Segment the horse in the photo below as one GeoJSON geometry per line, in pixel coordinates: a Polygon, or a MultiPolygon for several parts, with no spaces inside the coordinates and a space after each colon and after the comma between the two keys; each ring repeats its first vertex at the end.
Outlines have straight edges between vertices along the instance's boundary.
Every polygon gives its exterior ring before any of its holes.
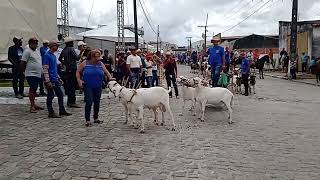
{"type": "Polygon", "coordinates": [[[263,73],[264,66],[266,62],[270,62],[270,59],[268,55],[264,55],[264,56],[257,60],[256,65],[255,63],[255,67],[259,70],[259,77],[260,79],[264,79],[264,71],[263,73]]]}

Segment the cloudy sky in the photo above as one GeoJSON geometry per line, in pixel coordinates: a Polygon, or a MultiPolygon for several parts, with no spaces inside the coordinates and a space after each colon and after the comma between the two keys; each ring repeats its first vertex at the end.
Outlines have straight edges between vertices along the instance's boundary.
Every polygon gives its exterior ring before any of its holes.
{"type": "MultiPolygon", "coordinates": [[[[278,34],[278,21],[282,20],[286,21],[291,19],[291,14],[292,0],[140,0],[148,14],[155,31],[157,25],[160,25],[160,35],[162,40],[184,45],[187,43],[186,36],[193,36],[193,41],[201,39],[201,35],[205,31],[201,28],[196,27],[205,24],[206,13],[209,13],[208,28],[208,35],[223,32],[222,36],[259,34],[278,34]],[[254,14],[249,18],[235,27],[231,29],[230,28],[247,18],[250,14],[254,14]]],[[[71,25],[95,27],[99,24],[108,25],[115,32],[106,32],[106,34],[114,34],[116,31],[116,0],[69,0],[69,7],[71,11],[69,15],[71,25]],[[92,8],[91,16],[89,17],[91,6],[92,8]]],[[[309,20],[320,19],[320,0],[299,0],[299,20],[309,20]]],[[[138,21],[139,27],[143,26],[145,31],[145,40],[155,40],[156,36],[148,24],[142,10],[139,0],[137,0],[138,6],[138,21]]],[[[124,0],[125,4],[125,24],[133,24],[133,0],[124,0]]]]}

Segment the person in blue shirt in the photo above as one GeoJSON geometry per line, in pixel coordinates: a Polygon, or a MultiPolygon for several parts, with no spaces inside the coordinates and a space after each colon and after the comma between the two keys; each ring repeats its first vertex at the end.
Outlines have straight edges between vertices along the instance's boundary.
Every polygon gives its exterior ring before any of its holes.
{"type": "Polygon", "coordinates": [[[307,65],[309,57],[304,51],[302,54],[301,60],[302,64],[302,72],[306,72],[307,70],[307,65]]]}
{"type": "Polygon", "coordinates": [[[53,54],[58,50],[59,44],[55,41],[50,41],[49,44],[49,50],[48,52],[44,54],[43,61],[43,70],[45,85],[47,89],[47,102],[46,100],[47,108],[49,113],[48,117],[51,118],[61,118],[61,116],[69,116],[73,114],[68,113],[65,109],[63,101],[63,97],[64,95],[61,89],[61,84],[62,86],[63,82],[58,74],[57,64],[57,60],[55,55],[53,54]],[[56,114],[53,109],[52,105],[52,101],[54,98],[54,92],[58,98],[59,110],[59,115],[56,114]]]}
{"type": "Polygon", "coordinates": [[[231,58],[231,53],[229,47],[226,47],[225,54],[225,58],[226,68],[225,69],[226,73],[228,73],[230,68],[231,58]]]}
{"type": "MultiPolygon", "coordinates": [[[[43,40],[43,45],[44,46],[40,47],[40,52],[42,60],[43,63],[43,58],[46,52],[49,51],[49,46],[48,48],[49,41],[47,40],[43,40]]],[[[42,77],[40,83],[39,81],[40,93],[39,95],[41,96],[45,96],[47,95],[44,90],[44,87],[43,82],[44,84],[43,78],[45,77],[42,77]]]]}
{"type": "Polygon", "coordinates": [[[209,57],[208,64],[211,65],[212,82],[212,86],[216,88],[220,77],[220,74],[222,70],[225,66],[225,55],[224,48],[220,46],[219,47],[220,39],[221,38],[215,37],[210,41],[215,45],[213,47],[209,48],[207,54],[208,52],[209,57]]]}
{"type": "Polygon", "coordinates": [[[249,81],[250,69],[250,65],[249,60],[245,57],[245,53],[243,52],[241,52],[240,57],[242,59],[241,68],[242,80],[245,87],[245,94],[243,95],[248,96],[249,94],[249,81]]]}

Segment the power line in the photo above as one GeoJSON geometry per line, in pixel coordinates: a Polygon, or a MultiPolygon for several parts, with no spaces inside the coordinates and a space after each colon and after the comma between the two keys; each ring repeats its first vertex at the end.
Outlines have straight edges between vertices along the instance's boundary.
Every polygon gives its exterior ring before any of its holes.
{"type": "Polygon", "coordinates": [[[258,12],[271,1],[273,0],[269,0],[261,6],[245,18],[244,19],[233,26],[222,32],[223,33],[227,32],[233,29],[244,22],[252,16],[258,12]]]}
{"type": "MultiPolygon", "coordinates": [[[[231,12],[230,11],[229,15],[223,17],[225,17],[225,20],[230,19],[233,17],[235,17],[243,12],[246,12],[246,10],[242,8],[248,7],[247,6],[253,1],[251,0],[248,1],[250,2],[247,2],[248,0],[246,1],[241,1],[246,3],[242,4],[242,6],[240,6],[240,3],[234,10],[233,8],[234,12],[235,13],[231,12]]],[[[251,9],[252,6],[251,5],[249,9],[251,9]]]]}
{"type": "MultiPolygon", "coordinates": [[[[87,29],[88,27],[88,26],[92,12],[95,0],[92,0],[91,8],[88,18],[86,26],[87,29]]],[[[85,30],[83,37],[84,35],[85,37],[86,32],[85,30]]]]}
{"type": "Polygon", "coordinates": [[[140,5],[143,11],[143,13],[147,21],[147,22],[154,33],[157,35],[157,33],[154,28],[149,19],[143,6],[141,2],[141,0],[139,0],[140,5]]]}
{"type": "Polygon", "coordinates": [[[238,4],[239,5],[244,1],[240,0],[235,4],[236,5],[231,8],[231,12],[227,11],[227,13],[224,13],[223,16],[224,18],[228,13],[232,13],[232,11],[236,9],[237,6],[238,8],[238,4]]]}

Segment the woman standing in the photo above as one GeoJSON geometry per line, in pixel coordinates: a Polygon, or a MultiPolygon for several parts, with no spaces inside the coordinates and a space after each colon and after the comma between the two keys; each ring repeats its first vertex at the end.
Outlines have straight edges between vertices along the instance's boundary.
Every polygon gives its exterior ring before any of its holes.
{"type": "MultiPolygon", "coordinates": [[[[171,82],[173,86],[175,91],[176,98],[178,98],[179,97],[177,84],[176,83],[177,71],[177,67],[175,59],[171,57],[171,53],[169,52],[166,53],[166,58],[165,58],[163,66],[165,70],[165,75],[168,87],[171,87],[171,82]]],[[[170,98],[172,98],[172,92],[169,93],[170,98]]]]}
{"type": "Polygon", "coordinates": [[[146,63],[146,76],[147,86],[148,88],[152,87],[152,76],[153,78],[152,69],[153,67],[152,56],[153,55],[150,54],[146,55],[146,60],[148,60],[144,63],[146,63]]]}
{"type": "Polygon", "coordinates": [[[159,86],[158,71],[158,67],[160,67],[160,58],[157,57],[159,56],[153,55],[152,64],[152,84],[151,82],[152,87],[157,86],[159,86]]]}
{"type": "Polygon", "coordinates": [[[100,101],[102,90],[103,83],[104,79],[104,75],[106,74],[108,79],[112,79],[112,77],[110,73],[106,68],[102,62],[100,60],[101,54],[99,50],[92,50],[91,53],[91,59],[85,61],[81,63],[78,69],[76,74],[79,87],[84,89],[85,97],[85,116],[86,124],[84,124],[88,127],[91,126],[90,120],[90,116],[92,104],[94,104],[94,113],[93,115],[94,119],[94,123],[102,124],[100,123],[104,122],[98,119],[98,115],[100,106],[100,101]],[[81,73],[82,75],[82,81],[81,78],[81,73]]]}

